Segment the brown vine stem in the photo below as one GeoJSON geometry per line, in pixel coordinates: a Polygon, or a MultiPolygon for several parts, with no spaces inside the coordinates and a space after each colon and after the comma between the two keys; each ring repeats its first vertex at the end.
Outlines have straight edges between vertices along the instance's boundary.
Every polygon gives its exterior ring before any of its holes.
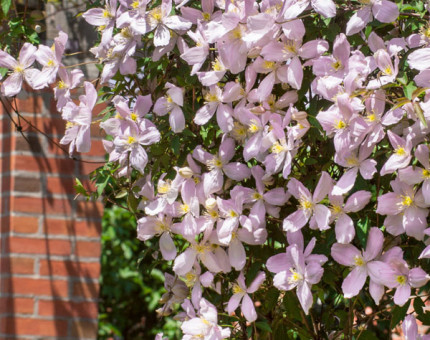
{"type": "MultiPolygon", "coordinates": [[[[45,137],[52,143],[67,154],[68,154],[68,150],[66,149],[51,137],[46,134],[46,133],[35,126],[23,116],[18,112],[16,104],[16,99],[14,96],[14,100],[15,108],[7,98],[8,105],[13,109],[15,114],[17,115],[18,119],[21,119],[32,128],[45,137]]],[[[21,124],[17,124],[13,119],[11,114],[8,108],[0,97],[0,100],[7,113],[9,118],[13,123],[16,129],[29,144],[30,144],[29,140],[24,134],[21,124]]],[[[106,162],[94,161],[88,161],[79,159],[76,157],[70,157],[75,161],[86,163],[90,163],[103,164],[106,162]]]]}
{"type": "Polygon", "coordinates": [[[300,312],[302,319],[303,323],[304,323],[306,328],[311,335],[313,339],[318,339],[318,337],[315,333],[310,326],[302,309],[300,307],[300,312]]]}

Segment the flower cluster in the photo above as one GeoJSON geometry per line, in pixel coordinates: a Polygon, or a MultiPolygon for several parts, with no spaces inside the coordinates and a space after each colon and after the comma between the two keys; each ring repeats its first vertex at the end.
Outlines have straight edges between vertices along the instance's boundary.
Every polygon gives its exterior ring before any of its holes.
{"type": "MultiPolygon", "coordinates": [[[[383,0],[359,1],[356,7],[335,4],[332,0],[192,1],[188,0],[136,1],[107,0],[104,8],[90,8],[82,16],[101,33],[100,43],[90,50],[103,66],[100,81],[117,87],[104,95],[110,99],[110,113],[97,120],[91,115],[98,98],[92,82],[83,82],[84,93],[75,104],[71,90],[79,87],[84,75],[78,68],[68,72],[61,61],[68,36],[61,31],[52,48],[24,43],[17,61],[5,52],[0,52],[0,65],[12,70],[0,89],[6,97],[18,94],[24,80],[36,90],[54,83],[57,106],[68,125],[61,143],[70,145],[70,153],[90,151],[90,125],[98,123],[108,136],[103,144],[115,169],[112,174],[138,203],[134,210],[138,219],[137,237],[144,242],[156,237],[161,258],[172,263],[172,273],[166,273],[166,291],[159,312],[164,316],[183,308],[176,318],[182,321],[183,339],[222,339],[243,334],[258,336],[256,328],[246,326],[258,320],[261,332],[267,331],[266,323],[281,329],[284,318],[293,332],[312,338],[341,329],[352,332],[370,324],[354,307],[357,301],[376,309],[375,315],[396,305],[403,306],[427,285],[429,274],[428,218],[430,205],[430,163],[429,159],[430,77],[430,28],[419,30],[412,24],[425,20],[414,12],[400,13],[400,2],[383,0]],[[329,322],[312,311],[349,306],[355,319],[329,322]],[[303,312],[297,317],[287,306],[296,297],[303,312]],[[340,8],[349,15],[342,28],[336,22],[340,8]],[[318,25],[326,25],[326,33],[314,31],[318,25]],[[231,329],[220,325],[220,319],[230,323],[231,329]],[[157,64],[167,68],[157,75],[157,64]],[[41,70],[31,67],[37,59],[41,70]],[[265,295],[270,293],[273,301],[265,301],[265,295]],[[166,165],[161,163],[168,149],[166,165]]],[[[414,316],[408,315],[403,327],[408,339],[417,337],[414,316]]]]}

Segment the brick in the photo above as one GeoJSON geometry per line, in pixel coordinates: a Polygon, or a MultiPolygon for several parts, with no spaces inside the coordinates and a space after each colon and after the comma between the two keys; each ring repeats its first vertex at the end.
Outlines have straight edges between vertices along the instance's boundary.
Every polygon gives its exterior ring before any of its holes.
{"type": "Polygon", "coordinates": [[[65,121],[58,117],[52,117],[46,118],[39,115],[23,115],[26,121],[22,121],[23,129],[24,131],[29,132],[39,133],[38,129],[46,134],[51,137],[61,137],[64,135],[65,127],[65,121]]]}
{"type": "Polygon", "coordinates": [[[68,297],[68,282],[61,280],[37,279],[17,277],[10,278],[4,278],[4,292],[9,293],[19,294],[44,296],[59,297],[68,297]]]}
{"type": "Polygon", "coordinates": [[[86,201],[78,200],[77,203],[77,207],[76,209],[78,218],[79,217],[101,217],[103,210],[104,207],[102,203],[98,201],[86,201]]]}
{"type": "Polygon", "coordinates": [[[25,192],[37,192],[41,191],[41,181],[39,178],[35,178],[20,176],[15,176],[16,177],[13,177],[14,186],[13,184],[14,191],[25,192]]]}
{"type": "Polygon", "coordinates": [[[14,136],[13,138],[14,144],[14,150],[19,151],[26,151],[34,153],[39,153],[43,152],[43,148],[41,144],[42,142],[43,141],[36,136],[32,135],[26,135],[25,138],[21,135],[18,136],[14,136]]]}
{"type": "Polygon", "coordinates": [[[34,261],[36,261],[32,258],[12,257],[3,257],[2,260],[1,272],[3,273],[24,274],[34,274],[34,261]]]}
{"type": "Polygon", "coordinates": [[[21,233],[36,233],[38,230],[38,224],[39,218],[37,217],[17,216],[13,216],[11,219],[11,223],[12,229],[14,232],[21,233]]]}
{"type": "Polygon", "coordinates": [[[69,240],[38,239],[26,237],[10,237],[7,243],[8,247],[7,251],[11,253],[32,254],[62,255],[71,255],[71,244],[69,240]]]}
{"type": "Polygon", "coordinates": [[[97,303],[93,302],[75,302],[55,300],[48,301],[44,300],[39,300],[38,305],[38,315],[43,316],[51,316],[72,317],[91,318],[96,319],[98,314],[98,307],[97,303]]]}
{"type": "Polygon", "coordinates": [[[65,154],[64,158],[48,158],[44,156],[40,157],[34,156],[25,156],[21,155],[13,157],[11,167],[16,170],[21,170],[41,173],[39,172],[64,174],[74,176],[75,161],[69,158],[65,154]]]}
{"type": "Polygon", "coordinates": [[[93,299],[98,298],[99,294],[99,286],[97,283],[93,282],[76,282],[74,283],[73,284],[73,289],[72,296],[77,297],[79,297],[89,299],[93,299]]]}
{"type": "Polygon", "coordinates": [[[76,190],[75,192],[74,186],[75,182],[73,178],[69,177],[54,177],[48,176],[47,179],[46,189],[47,193],[56,194],[63,194],[76,195],[76,190]]]}
{"type": "Polygon", "coordinates": [[[43,99],[41,95],[39,94],[29,95],[25,96],[27,95],[20,93],[17,100],[16,101],[18,112],[36,113],[40,113],[42,112],[43,104],[43,99]]]}
{"type": "Polygon", "coordinates": [[[34,300],[31,298],[19,298],[15,297],[13,298],[1,298],[0,301],[0,314],[3,313],[16,314],[14,313],[23,314],[33,314],[34,310],[34,300]]]}
{"type": "Polygon", "coordinates": [[[72,337],[75,337],[79,339],[94,339],[97,337],[97,333],[98,327],[96,322],[82,321],[77,321],[72,324],[72,337]]]}
{"type": "Polygon", "coordinates": [[[101,250],[101,246],[100,241],[94,242],[77,241],[76,243],[75,252],[77,256],[82,257],[97,257],[97,259],[100,255],[101,250]]]}
{"type": "Polygon", "coordinates": [[[69,261],[58,261],[40,260],[40,274],[43,275],[68,276],[77,277],[98,278],[100,271],[100,263],[88,263],[69,261]]]}
{"type": "Polygon", "coordinates": [[[99,237],[101,232],[101,221],[82,221],[76,222],[72,220],[46,218],[44,222],[44,232],[48,234],[75,236],[99,237]]]}
{"type": "Polygon", "coordinates": [[[94,171],[95,170],[100,167],[102,167],[105,162],[100,162],[102,161],[95,163],[89,163],[81,162],[79,165],[79,173],[83,175],[87,175],[94,171]]]}
{"type": "Polygon", "coordinates": [[[16,317],[14,318],[3,318],[4,325],[5,333],[9,334],[20,335],[28,335],[41,337],[42,336],[54,336],[52,337],[67,336],[67,321],[61,320],[44,320],[32,318],[20,318],[16,317]]]}
{"type": "Polygon", "coordinates": [[[11,197],[11,211],[15,212],[32,213],[36,213],[58,215],[70,215],[72,208],[72,200],[63,199],[45,198],[23,197],[11,197]]]}

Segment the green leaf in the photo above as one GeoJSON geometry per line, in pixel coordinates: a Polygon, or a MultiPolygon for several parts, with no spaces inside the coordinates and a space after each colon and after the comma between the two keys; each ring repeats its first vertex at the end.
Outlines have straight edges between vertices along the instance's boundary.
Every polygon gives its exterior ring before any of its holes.
{"type": "Polygon", "coordinates": [[[258,261],[257,261],[253,263],[249,269],[246,274],[246,285],[249,286],[255,278],[258,272],[262,266],[262,263],[258,261]]]}
{"type": "Polygon", "coordinates": [[[268,332],[272,332],[272,330],[270,326],[267,322],[263,321],[259,321],[261,322],[256,322],[256,327],[264,331],[268,332]]]}
{"type": "Polygon", "coordinates": [[[423,307],[425,307],[425,305],[421,298],[420,297],[416,297],[414,300],[413,305],[415,312],[419,315],[423,314],[423,307]]]}
{"type": "Polygon", "coordinates": [[[11,0],[1,0],[1,6],[4,14],[6,17],[8,13],[12,2],[11,0]]]}
{"type": "Polygon", "coordinates": [[[402,307],[398,306],[395,307],[392,313],[392,316],[390,326],[391,329],[395,328],[400,322],[400,321],[404,319],[406,314],[409,307],[409,303],[405,303],[402,307]]]}
{"type": "Polygon", "coordinates": [[[415,82],[411,82],[406,86],[403,87],[405,95],[408,99],[412,99],[413,92],[417,89],[417,88],[414,83],[415,82]]]}

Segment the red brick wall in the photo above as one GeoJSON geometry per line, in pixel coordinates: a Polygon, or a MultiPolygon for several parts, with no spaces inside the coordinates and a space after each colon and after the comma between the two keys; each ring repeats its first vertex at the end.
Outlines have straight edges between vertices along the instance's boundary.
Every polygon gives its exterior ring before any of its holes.
{"type": "MultiPolygon", "coordinates": [[[[84,180],[86,174],[101,164],[73,161],[60,149],[21,119],[20,122],[28,141],[18,132],[0,103],[0,303],[0,339],[92,339],[97,337],[97,310],[100,244],[100,217],[103,209],[100,203],[74,200],[74,177],[84,180]]],[[[37,96],[21,92],[16,102],[19,113],[39,129],[58,141],[63,135],[64,123],[55,109],[52,96],[48,91],[37,96]]],[[[83,158],[88,161],[103,161],[103,151],[99,140],[95,145],[97,152],[83,158]]],[[[9,107],[13,119],[19,124],[17,117],[9,107]]]]}

